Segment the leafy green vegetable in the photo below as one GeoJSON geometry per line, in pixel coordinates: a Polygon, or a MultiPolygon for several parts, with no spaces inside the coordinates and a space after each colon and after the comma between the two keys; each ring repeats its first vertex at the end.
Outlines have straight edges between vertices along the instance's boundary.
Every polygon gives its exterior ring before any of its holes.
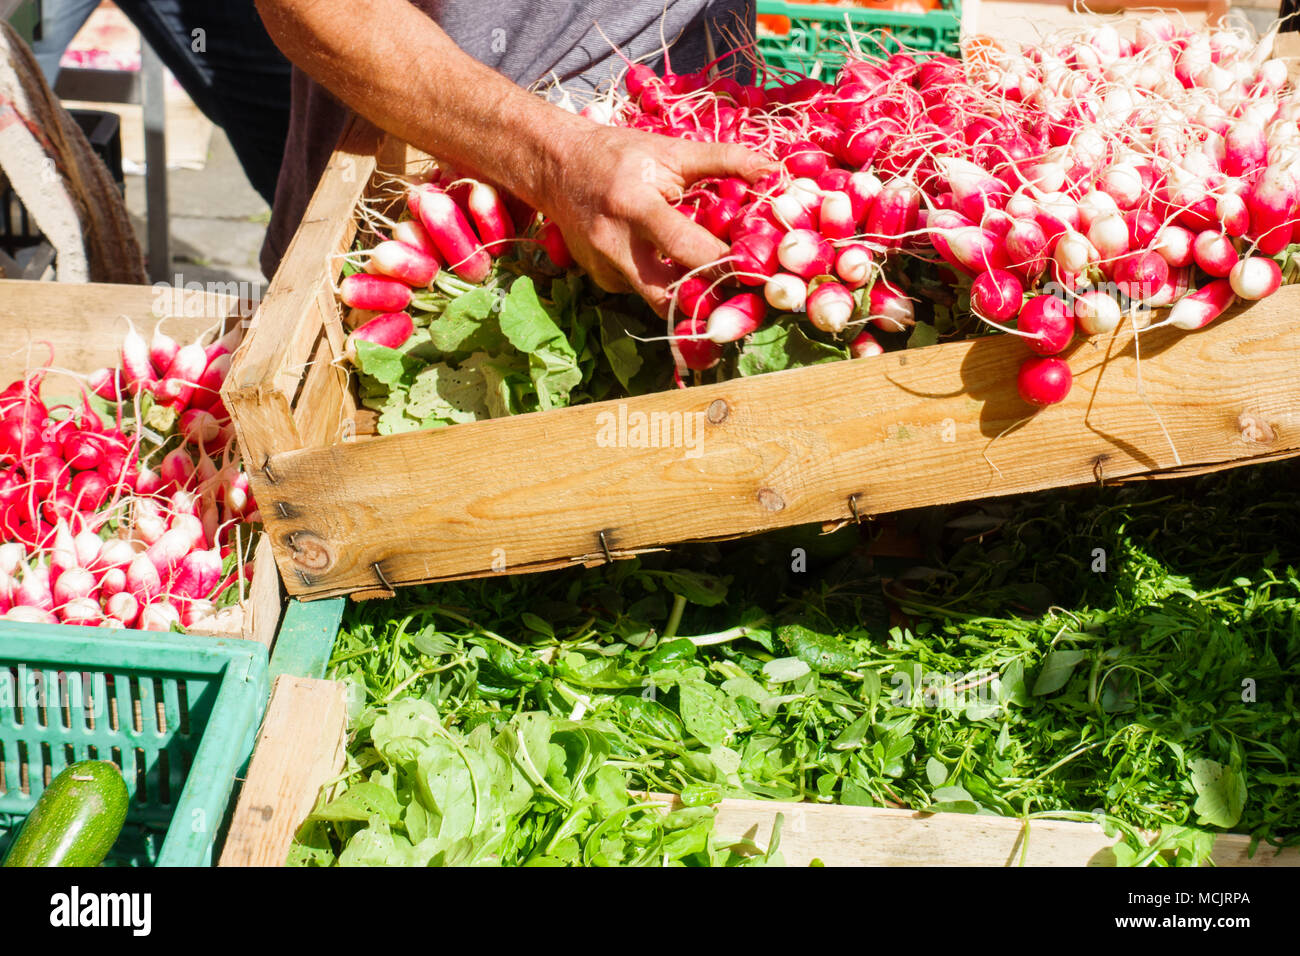
{"type": "Polygon", "coordinates": [[[1193,808],[1198,815],[1197,822],[1227,829],[1235,826],[1241,817],[1247,796],[1246,781],[1238,769],[1208,759],[1190,761],[1191,781],[1198,796],[1193,808]]]}
{"type": "Polygon", "coordinates": [[[846,348],[827,344],[811,338],[806,334],[798,316],[789,316],[756,331],[745,341],[737,365],[738,375],[749,376],[844,359],[849,356],[846,348]]]}
{"type": "Polygon", "coordinates": [[[468,292],[451,301],[439,318],[429,324],[429,332],[432,343],[439,351],[446,353],[468,353],[482,350],[491,352],[498,351],[504,343],[505,337],[496,318],[500,301],[497,289],[482,287],[468,292]]]}
{"type": "Polygon", "coordinates": [[[765,855],[719,842],[712,832],[713,815],[708,809],[678,809],[638,800],[628,793],[624,774],[610,763],[610,741],[596,724],[555,719],[543,712],[518,712],[494,729],[481,722],[466,734],[448,728],[435,707],[424,700],[407,699],[364,712],[345,776],[330,799],[321,802],[301,828],[290,862],[297,865],[388,866],[523,865],[760,865],[781,862],[775,853],[779,829],[765,855]]]}
{"type": "Polygon", "coordinates": [[[603,353],[613,373],[623,388],[629,391],[633,391],[633,382],[645,363],[638,350],[636,341],[628,334],[628,316],[609,310],[600,310],[599,315],[600,332],[603,353]]]}
{"type": "Polygon", "coordinates": [[[487,402],[486,383],[481,371],[472,368],[454,369],[446,365],[432,365],[416,374],[408,391],[404,413],[428,425],[440,425],[471,421],[487,417],[487,402]]]}
{"type": "Polygon", "coordinates": [[[1038,676],[1033,685],[1032,694],[1036,696],[1051,694],[1065,686],[1077,665],[1087,657],[1086,652],[1078,650],[1053,650],[1045,656],[1038,676]]]}
{"type": "MultiPolygon", "coordinates": [[[[1120,838],[1116,861],[1136,865],[1203,862],[1217,830],[1231,829],[1275,845],[1300,845],[1300,726],[1295,719],[1300,660],[1300,516],[1296,463],[1281,463],[1180,483],[1073,491],[901,515],[894,534],[912,538],[925,561],[870,555],[855,526],[792,571],[792,533],[650,555],[606,567],[415,588],[391,601],[351,606],[335,652],[334,672],[369,709],[354,721],[353,782],[379,781],[397,795],[404,818],[364,791],[335,815],[373,810],[371,822],[318,820],[295,852],[304,864],[390,855],[406,861],[436,830],[437,814],[394,769],[416,761],[427,740],[448,735],[502,751],[525,778],[533,801],[489,859],[532,862],[639,861],[645,846],[698,847],[702,818],[684,817],[662,825],[629,808],[629,790],[669,791],[700,811],[722,797],[813,801],[1006,815],[1032,821],[1048,817],[1099,821],[1120,838]],[[545,749],[540,718],[530,718],[521,744],[502,737],[522,713],[549,719],[545,749]],[[604,822],[578,814],[567,829],[549,829],[589,799],[604,822]],[[429,707],[394,722],[393,707],[411,700],[429,707]]],[[[474,847],[493,836],[469,829],[474,847]]]]}
{"type": "Polygon", "coordinates": [[[645,324],[632,312],[646,309],[625,298],[617,308],[598,304],[580,277],[565,277],[551,281],[551,302],[542,297],[532,277],[514,274],[503,261],[485,286],[446,282],[441,292],[420,297],[413,305],[416,333],[400,350],[358,342],[356,366],[359,373],[358,392],[363,405],[378,412],[378,433],[388,434],[550,409],[605,398],[612,393],[633,394],[665,388],[672,367],[665,354],[659,367],[647,366],[634,335],[645,334],[645,324]]]}
{"type": "Polygon", "coordinates": [[[933,325],[923,322],[917,322],[908,337],[907,348],[920,348],[939,344],[939,330],[933,325]]]}

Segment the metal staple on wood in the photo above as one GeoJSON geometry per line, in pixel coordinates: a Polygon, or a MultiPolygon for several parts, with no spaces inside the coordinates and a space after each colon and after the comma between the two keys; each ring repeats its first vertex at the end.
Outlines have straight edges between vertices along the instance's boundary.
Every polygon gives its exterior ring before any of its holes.
{"type": "Polygon", "coordinates": [[[1097,456],[1094,462],[1094,474],[1097,479],[1098,487],[1104,487],[1105,481],[1104,466],[1108,456],[1104,454],[1097,456]]]}
{"type": "Polygon", "coordinates": [[[372,563],[372,567],[384,589],[390,592],[394,592],[394,589],[389,582],[383,572],[379,562],[372,563]]]}
{"type": "Polygon", "coordinates": [[[858,494],[851,494],[848,499],[851,513],[856,523],[860,525],[862,520],[857,504],[858,494]]]}
{"type": "Polygon", "coordinates": [[[271,470],[270,465],[270,457],[268,455],[261,469],[269,482],[277,485],[278,481],[271,470]]]}
{"type": "Polygon", "coordinates": [[[606,539],[606,532],[602,529],[598,534],[599,539],[607,564],[613,564],[614,562],[608,545],[606,539]]]}

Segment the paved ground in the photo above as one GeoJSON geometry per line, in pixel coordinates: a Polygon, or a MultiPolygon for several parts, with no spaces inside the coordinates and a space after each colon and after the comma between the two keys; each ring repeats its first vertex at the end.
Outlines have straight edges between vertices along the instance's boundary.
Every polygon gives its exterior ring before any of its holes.
{"type": "MultiPolygon", "coordinates": [[[[168,176],[171,227],[172,281],[184,283],[238,281],[265,284],[257,260],[269,215],[269,208],[249,184],[223,132],[213,132],[207,165],[201,170],[170,170],[168,176]]],[[[127,204],[142,244],[145,240],[145,182],[143,176],[127,176],[127,204]]]]}

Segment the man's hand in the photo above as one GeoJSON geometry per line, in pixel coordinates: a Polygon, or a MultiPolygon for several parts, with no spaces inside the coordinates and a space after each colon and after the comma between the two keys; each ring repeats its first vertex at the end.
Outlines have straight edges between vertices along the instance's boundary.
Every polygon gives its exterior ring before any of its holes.
{"type": "Polygon", "coordinates": [[[552,176],[558,180],[547,188],[540,208],[555,220],[576,260],[585,267],[601,287],[612,292],[634,290],[662,316],[669,312],[669,285],[683,273],[714,263],[727,255],[728,245],[672,207],[669,202],[680,198],[690,185],[701,178],[734,176],[753,182],[771,167],[769,160],[738,145],[691,142],[629,129],[595,126],[554,161],[552,176]]]}
{"type": "Polygon", "coordinates": [[[662,314],[667,314],[667,287],[675,278],[663,257],[688,271],[726,256],[728,246],[669,206],[668,199],[678,197],[697,178],[736,175],[753,181],[765,170],[765,159],[739,146],[690,142],[632,130],[604,127],[565,111],[524,90],[461,51],[431,19],[408,0],[367,0],[365,16],[358,16],[355,0],[256,0],[269,33],[289,59],[368,120],[472,176],[490,181],[556,221],[574,255],[607,290],[634,289],[662,314]]]}

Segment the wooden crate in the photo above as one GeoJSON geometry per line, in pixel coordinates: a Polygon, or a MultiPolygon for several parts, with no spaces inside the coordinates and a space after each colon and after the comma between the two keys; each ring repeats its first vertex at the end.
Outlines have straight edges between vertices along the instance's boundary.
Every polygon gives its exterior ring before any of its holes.
{"type": "Polygon", "coordinates": [[[991,337],[597,404],[386,437],[358,435],[357,406],[338,358],[346,328],[331,286],[338,260],[356,236],[355,209],[383,174],[419,163],[400,145],[357,123],[334,157],[238,355],[224,390],[286,587],[303,600],[343,594],[378,596],[398,585],[555,568],[622,558],[671,543],[727,538],[808,522],[843,522],[870,514],[1142,475],[1190,473],[1300,454],[1300,335],[1293,318],[1300,292],[1293,287],[1192,335],[1168,328],[1144,334],[1137,344],[1127,332],[1077,343],[1068,359],[1078,382],[1067,401],[1028,418],[1014,382],[1027,350],[1012,336],[991,337]],[[698,447],[606,447],[609,430],[640,418],[654,423],[678,418],[700,424],[698,447]]]}
{"type": "MultiPolygon", "coordinates": [[[[784,815],[780,847],[789,866],[806,866],[815,858],[830,866],[1113,866],[1116,837],[1108,837],[1099,825],[1046,819],[1025,822],[1004,817],[815,804],[726,799],[717,806],[716,833],[731,840],[746,838],[765,846],[778,812],[784,815]]],[[[220,866],[280,866],[287,858],[295,830],[309,814],[321,792],[343,771],[347,723],[342,683],[283,675],[278,678],[220,860],[220,866]]],[[[1212,859],[1217,866],[1300,866],[1300,850],[1259,847],[1251,857],[1248,836],[1224,833],[1215,842],[1212,859]]],[[[650,795],[667,806],[676,803],[672,796],[650,795]]]]}
{"type": "MultiPolygon", "coordinates": [[[[4,344],[0,351],[0,388],[49,360],[51,346],[57,368],[85,374],[98,368],[119,365],[121,342],[130,321],[147,340],[159,324],[178,341],[212,340],[233,326],[245,323],[253,305],[233,295],[148,286],[50,283],[0,280],[0,329],[4,329],[4,344]]],[[[215,637],[239,637],[258,641],[269,649],[275,638],[283,597],[268,538],[264,535],[256,550],[254,576],[243,605],[225,610],[191,631],[215,637]]],[[[47,376],[41,387],[44,398],[69,397],[79,386],[78,381],[56,370],[47,376]]]]}

